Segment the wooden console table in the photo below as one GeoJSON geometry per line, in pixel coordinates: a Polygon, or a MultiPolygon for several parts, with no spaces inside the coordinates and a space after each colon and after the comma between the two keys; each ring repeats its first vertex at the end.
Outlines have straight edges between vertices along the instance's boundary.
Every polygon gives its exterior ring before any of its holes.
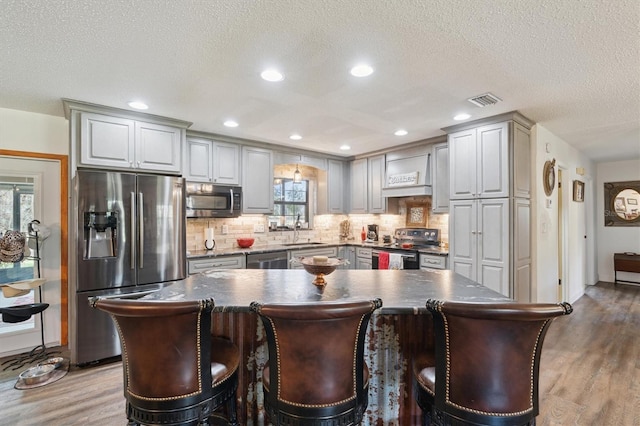
{"type": "Polygon", "coordinates": [[[640,254],[630,253],[614,253],[614,284],[617,284],[618,282],[640,284],[640,281],[620,280],[617,279],[617,272],[625,272],[640,273],[640,254]]]}

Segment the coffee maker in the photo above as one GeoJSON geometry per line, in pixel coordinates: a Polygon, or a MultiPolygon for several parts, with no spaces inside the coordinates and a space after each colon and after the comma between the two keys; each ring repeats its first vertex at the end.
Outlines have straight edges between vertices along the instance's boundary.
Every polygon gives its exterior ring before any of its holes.
{"type": "Polygon", "coordinates": [[[367,239],[373,241],[378,241],[379,235],[379,226],[375,224],[370,224],[372,225],[367,225],[368,230],[367,235],[367,239]]]}

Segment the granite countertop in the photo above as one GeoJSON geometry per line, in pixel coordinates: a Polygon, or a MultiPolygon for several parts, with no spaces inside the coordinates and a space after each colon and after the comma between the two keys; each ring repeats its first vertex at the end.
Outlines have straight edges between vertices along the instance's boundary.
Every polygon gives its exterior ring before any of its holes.
{"type": "Polygon", "coordinates": [[[512,300],[450,270],[435,271],[413,270],[337,270],[325,277],[328,283],[323,289],[312,284],[314,276],[303,270],[238,270],[213,270],[191,276],[183,280],[176,281],[145,297],[151,300],[197,300],[212,298],[216,301],[214,311],[248,312],[251,301],[258,301],[262,303],[299,303],[345,301],[381,298],[384,303],[380,313],[393,314],[417,314],[426,313],[425,303],[427,299],[475,302],[507,302],[512,300]]]}
{"type": "MultiPolygon", "coordinates": [[[[298,243],[294,245],[288,244],[262,245],[255,245],[250,248],[233,247],[229,248],[208,250],[201,249],[197,250],[192,250],[187,252],[187,259],[203,258],[221,256],[238,255],[255,254],[279,251],[291,251],[307,249],[342,246],[368,247],[382,250],[389,249],[404,250],[400,247],[384,244],[381,242],[370,242],[340,241],[335,242],[311,243],[298,243]]],[[[419,253],[431,254],[444,256],[448,256],[448,249],[437,247],[432,248],[422,248],[418,249],[419,253]]]]}

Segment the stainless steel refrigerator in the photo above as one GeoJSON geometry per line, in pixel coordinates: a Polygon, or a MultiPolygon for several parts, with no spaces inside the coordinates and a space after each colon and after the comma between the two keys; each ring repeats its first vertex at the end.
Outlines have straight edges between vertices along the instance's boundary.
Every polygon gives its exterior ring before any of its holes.
{"type": "Polygon", "coordinates": [[[177,177],[150,175],[93,170],[78,170],[74,182],[74,196],[72,213],[75,217],[72,250],[71,298],[70,333],[71,363],[82,365],[122,354],[118,336],[112,320],[107,314],[89,306],[88,299],[93,296],[137,298],[160,288],[168,282],[185,278],[186,274],[185,244],[184,179],[177,177]]]}

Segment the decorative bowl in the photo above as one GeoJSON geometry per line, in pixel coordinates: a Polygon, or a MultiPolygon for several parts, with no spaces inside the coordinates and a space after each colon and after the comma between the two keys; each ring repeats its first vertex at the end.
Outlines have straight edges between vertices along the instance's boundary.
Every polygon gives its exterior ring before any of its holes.
{"type": "Polygon", "coordinates": [[[244,248],[250,248],[254,243],[255,239],[253,238],[237,238],[237,243],[239,247],[244,248]]]}
{"type": "Polygon", "coordinates": [[[19,377],[25,384],[30,385],[41,383],[47,380],[51,375],[55,369],[54,365],[49,364],[47,365],[43,365],[32,367],[20,373],[19,377]]]}
{"type": "Polygon", "coordinates": [[[413,247],[413,244],[411,243],[402,243],[401,246],[402,248],[409,249],[413,247]]]}
{"type": "Polygon", "coordinates": [[[316,276],[313,282],[313,284],[320,287],[324,287],[327,283],[324,276],[332,273],[339,266],[349,263],[348,260],[340,258],[328,258],[325,260],[317,260],[318,256],[314,257],[297,257],[295,262],[302,264],[305,270],[309,273],[316,276]]]}

